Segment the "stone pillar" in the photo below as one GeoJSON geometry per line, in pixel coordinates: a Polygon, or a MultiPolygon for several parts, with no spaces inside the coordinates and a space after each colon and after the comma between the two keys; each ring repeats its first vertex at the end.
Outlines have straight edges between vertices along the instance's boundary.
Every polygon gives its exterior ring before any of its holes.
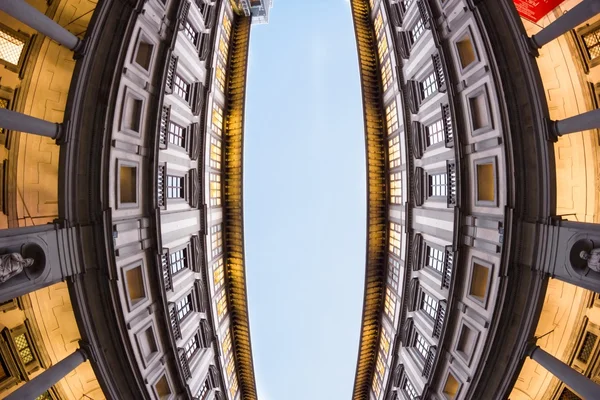
{"type": "Polygon", "coordinates": [[[23,0],[0,0],[0,10],[3,11],[32,28],[47,36],[62,45],[76,52],[80,51],[83,46],[83,42],[78,38],[67,30],[38,10],[28,4],[23,0]]]}
{"type": "Polygon", "coordinates": [[[6,109],[0,108],[0,127],[10,130],[35,134],[52,138],[57,139],[61,136],[63,128],[62,124],[54,123],[17,112],[6,109]]]}
{"type": "Polygon", "coordinates": [[[80,348],[73,353],[49,368],[7,396],[4,400],[12,400],[35,399],[46,391],[82,363],[87,360],[87,356],[80,348]]]}
{"type": "Polygon", "coordinates": [[[600,0],[584,0],[536,34],[530,38],[530,42],[533,48],[538,49],[589,19],[600,13],[600,0]]]}
{"type": "Polygon", "coordinates": [[[599,385],[575,370],[568,365],[543,350],[538,346],[536,346],[530,351],[529,356],[548,371],[568,386],[584,399],[596,399],[600,393],[600,385],[599,385]]]}
{"type": "Polygon", "coordinates": [[[554,135],[559,136],[566,134],[588,130],[593,129],[600,128],[600,109],[596,109],[565,119],[551,122],[551,130],[554,135]]]}

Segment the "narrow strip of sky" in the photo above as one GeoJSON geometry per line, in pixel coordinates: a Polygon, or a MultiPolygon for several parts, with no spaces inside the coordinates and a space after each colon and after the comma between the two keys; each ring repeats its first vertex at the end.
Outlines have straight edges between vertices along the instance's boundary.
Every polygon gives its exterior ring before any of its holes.
{"type": "Polygon", "coordinates": [[[366,183],[364,134],[356,47],[349,2],[345,0],[276,1],[271,13],[269,25],[252,27],[247,93],[245,136],[244,196],[247,278],[253,354],[260,400],[345,400],[351,397],[357,356],[364,287],[366,232],[366,183]]]}

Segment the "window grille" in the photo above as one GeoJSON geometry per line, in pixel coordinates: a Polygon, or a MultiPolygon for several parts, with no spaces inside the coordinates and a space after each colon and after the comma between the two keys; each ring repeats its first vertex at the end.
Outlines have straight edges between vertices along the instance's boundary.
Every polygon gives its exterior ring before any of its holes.
{"type": "Polygon", "coordinates": [[[9,28],[2,25],[0,25],[0,61],[5,64],[11,66],[18,67],[21,56],[25,48],[26,41],[23,36],[9,28]]]}
{"type": "Polygon", "coordinates": [[[587,363],[589,359],[592,354],[593,349],[597,339],[597,335],[590,332],[586,332],[581,348],[577,356],[578,360],[584,363],[587,363]]]}

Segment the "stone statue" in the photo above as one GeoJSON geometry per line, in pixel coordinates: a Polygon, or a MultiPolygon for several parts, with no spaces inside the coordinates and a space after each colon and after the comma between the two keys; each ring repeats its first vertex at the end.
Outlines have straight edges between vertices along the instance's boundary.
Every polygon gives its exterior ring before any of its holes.
{"type": "Polygon", "coordinates": [[[600,272],[600,248],[595,248],[590,251],[591,252],[583,251],[580,252],[580,256],[582,259],[587,261],[587,266],[592,270],[598,272],[600,272]]]}
{"type": "Polygon", "coordinates": [[[31,267],[34,263],[34,259],[30,258],[23,258],[22,254],[16,253],[10,253],[6,254],[0,255],[0,283],[4,282],[23,272],[24,268],[31,267]]]}

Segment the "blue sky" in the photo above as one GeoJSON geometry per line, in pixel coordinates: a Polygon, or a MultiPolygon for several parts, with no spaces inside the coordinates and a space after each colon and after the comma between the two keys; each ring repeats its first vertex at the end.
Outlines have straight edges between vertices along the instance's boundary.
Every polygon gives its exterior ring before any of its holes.
{"type": "Polygon", "coordinates": [[[244,204],[247,276],[252,343],[257,384],[261,400],[322,400],[350,399],[352,391],[357,356],[364,287],[366,210],[364,135],[356,47],[349,3],[345,0],[276,0],[271,12],[269,25],[252,27],[246,111],[244,204]]]}

